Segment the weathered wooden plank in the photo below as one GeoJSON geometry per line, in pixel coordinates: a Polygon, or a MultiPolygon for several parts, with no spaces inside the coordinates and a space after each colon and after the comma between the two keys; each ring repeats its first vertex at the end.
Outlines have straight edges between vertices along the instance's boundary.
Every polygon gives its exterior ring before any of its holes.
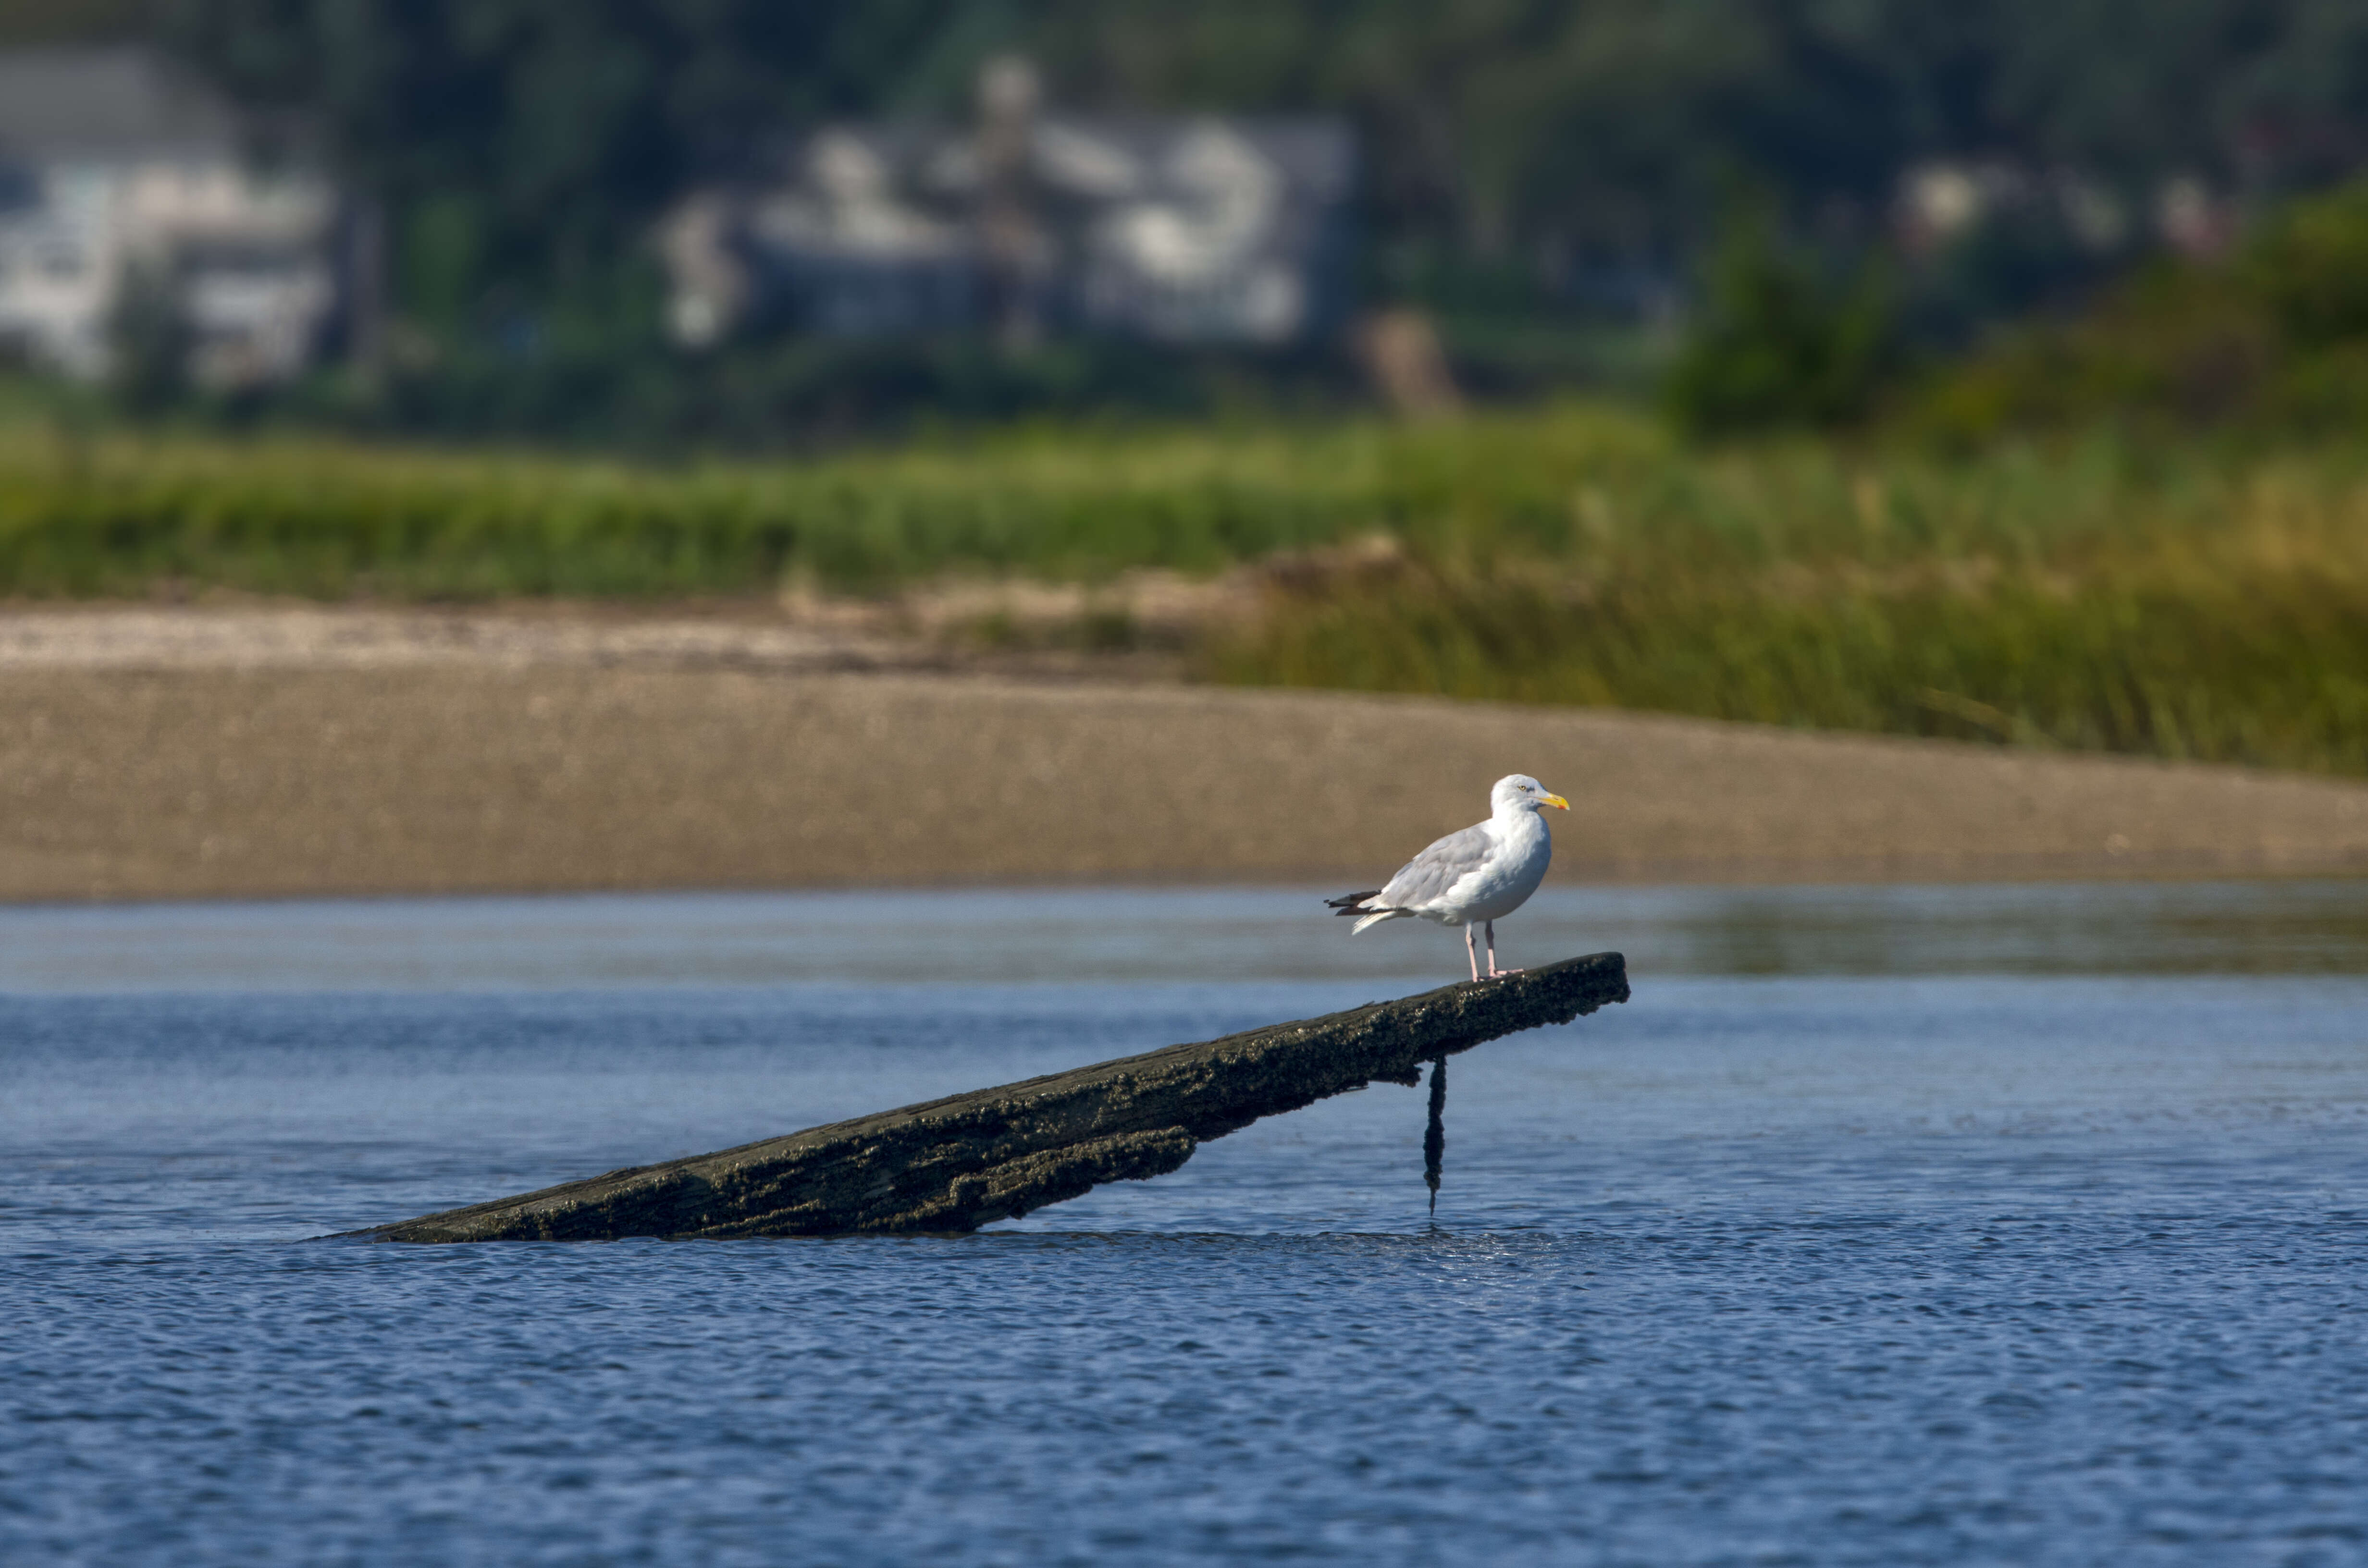
{"type": "Polygon", "coordinates": [[[898,1232],[960,1233],[1078,1196],[1102,1182],[1147,1178],[1179,1168],[1201,1142],[1374,1081],[1417,1084],[1422,1063],[1505,1035],[1577,1017],[1630,995],[1621,954],[1598,954],[1497,979],[1087,1066],[651,1166],[632,1167],[530,1193],[353,1233],[368,1239],[410,1242],[776,1236],[898,1232]]]}

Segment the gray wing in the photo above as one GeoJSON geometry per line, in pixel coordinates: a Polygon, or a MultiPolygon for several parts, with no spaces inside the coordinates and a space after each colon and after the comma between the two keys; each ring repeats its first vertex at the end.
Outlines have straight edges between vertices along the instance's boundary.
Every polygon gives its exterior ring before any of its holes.
{"type": "Polygon", "coordinates": [[[1484,825],[1474,825],[1440,839],[1419,853],[1395,875],[1379,895],[1369,901],[1372,908],[1419,908],[1444,894],[1456,881],[1481,866],[1491,846],[1484,825]]]}

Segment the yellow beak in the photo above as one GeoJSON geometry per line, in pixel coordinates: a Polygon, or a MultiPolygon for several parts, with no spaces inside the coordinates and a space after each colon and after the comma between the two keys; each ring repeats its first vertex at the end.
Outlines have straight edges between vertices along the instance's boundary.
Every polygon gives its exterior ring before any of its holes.
{"type": "Polygon", "coordinates": [[[1570,809],[1567,801],[1559,795],[1544,795],[1540,797],[1540,804],[1550,805],[1566,812],[1570,809]]]}

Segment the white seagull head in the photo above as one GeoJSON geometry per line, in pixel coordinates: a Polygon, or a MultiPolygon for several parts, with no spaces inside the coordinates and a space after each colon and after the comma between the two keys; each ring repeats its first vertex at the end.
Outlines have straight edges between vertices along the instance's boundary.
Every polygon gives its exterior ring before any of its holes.
{"type": "Polygon", "coordinates": [[[1536,812],[1548,805],[1566,812],[1570,808],[1564,797],[1547,792],[1538,780],[1526,775],[1511,775],[1497,781],[1490,793],[1494,814],[1504,815],[1522,811],[1536,812]]]}

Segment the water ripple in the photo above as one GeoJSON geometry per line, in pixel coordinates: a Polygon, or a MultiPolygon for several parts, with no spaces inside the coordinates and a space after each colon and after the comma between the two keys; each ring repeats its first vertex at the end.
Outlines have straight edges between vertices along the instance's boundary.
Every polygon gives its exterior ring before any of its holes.
{"type": "Polygon", "coordinates": [[[1156,1183],[1123,1184],[972,1238],[402,1248],[308,1239],[327,1232],[1348,1001],[1370,988],[1339,980],[866,991],[811,984],[478,994],[220,991],[0,996],[0,1559],[111,1564],[1313,1562],[1656,1563],[2355,1563],[2368,1529],[2368,981],[2273,973],[2190,977],[1640,978],[1634,1006],[1484,1049],[1456,1073],[1439,1222],[1424,1215],[1421,1096],[1383,1086],[1247,1130],[1156,1183]]]}

